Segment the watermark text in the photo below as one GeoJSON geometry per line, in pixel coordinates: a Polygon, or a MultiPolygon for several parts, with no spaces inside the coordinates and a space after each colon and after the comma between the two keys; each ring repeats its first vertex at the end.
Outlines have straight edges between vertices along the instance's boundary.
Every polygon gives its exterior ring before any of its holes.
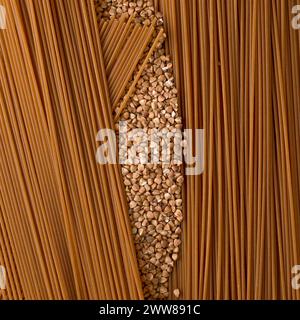
{"type": "Polygon", "coordinates": [[[2,5],[0,5],[0,29],[6,29],[6,10],[4,6],[2,5]]]}
{"type": "Polygon", "coordinates": [[[199,175],[203,173],[204,169],[204,129],[187,129],[183,130],[172,128],[164,128],[160,129],[154,128],[150,129],[137,128],[129,129],[127,121],[120,121],[118,125],[118,136],[115,131],[111,129],[101,129],[97,134],[96,141],[101,145],[97,148],[96,159],[99,164],[115,164],[117,163],[125,165],[151,164],[174,165],[180,165],[185,164],[185,175],[199,175]]]}
{"type": "Polygon", "coordinates": [[[5,267],[0,265],[0,290],[5,290],[6,288],[6,272],[5,267]]]}
{"type": "Polygon", "coordinates": [[[292,28],[296,30],[300,30],[300,4],[298,5],[296,5],[292,7],[292,14],[294,15],[291,22],[292,28]]]}

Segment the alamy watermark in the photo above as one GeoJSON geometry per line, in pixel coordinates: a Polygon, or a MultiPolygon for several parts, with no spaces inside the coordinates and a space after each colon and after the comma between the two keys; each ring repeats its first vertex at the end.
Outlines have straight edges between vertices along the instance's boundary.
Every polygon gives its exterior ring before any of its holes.
{"type": "Polygon", "coordinates": [[[0,5],[0,29],[6,29],[6,10],[4,6],[2,5],[0,5]]]}
{"type": "Polygon", "coordinates": [[[294,276],[292,279],[291,285],[292,283],[292,288],[295,290],[299,290],[300,288],[300,265],[294,265],[292,268],[292,273],[294,276]]]}
{"type": "Polygon", "coordinates": [[[6,288],[6,272],[5,267],[0,265],[0,290],[5,290],[6,288]]]}
{"type": "Polygon", "coordinates": [[[118,138],[114,130],[110,129],[100,129],[95,140],[100,143],[96,153],[96,159],[99,164],[125,164],[129,165],[134,164],[165,164],[178,165],[185,164],[185,175],[200,175],[204,169],[204,129],[186,129],[183,131],[173,128],[166,128],[158,129],[154,128],[149,130],[140,128],[129,129],[127,121],[119,121],[119,125],[118,138]]]}
{"type": "Polygon", "coordinates": [[[291,23],[293,29],[298,30],[300,30],[300,4],[298,5],[296,5],[292,7],[292,14],[296,15],[294,16],[293,17],[291,23]]]}

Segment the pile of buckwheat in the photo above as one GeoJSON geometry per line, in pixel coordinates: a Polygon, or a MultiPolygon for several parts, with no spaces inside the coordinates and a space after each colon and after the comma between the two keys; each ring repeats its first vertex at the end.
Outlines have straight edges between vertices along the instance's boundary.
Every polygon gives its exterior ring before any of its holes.
{"type": "MultiPolygon", "coordinates": [[[[146,299],[165,299],[169,297],[169,280],[175,263],[179,257],[179,250],[181,242],[181,223],[183,219],[182,206],[182,192],[183,182],[182,165],[174,161],[169,163],[149,163],[146,158],[144,163],[129,163],[122,164],[122,171],[129,207],[129,214],[141,277],[143,285],[144,294],[146,299]]],[[[167,135],[182,129],[182,119],[179,113],[177,94],[174,79],[172,62],[165,52],[164,40],[163,38],[158,47],[149,61],[137,84],[133,95],[129,100],[119,120],[126,121],[128,130],[140,128],[150,135],[153,129],[163,130],[167,135]]],[[[135,14],[135,23],[149,25],[156,16],[156,34],[163,24],[163,16],[159,13],[155,13],[153,1],[140,0],[136,1],[114,0],[96,0],[96,9],[101,18],[110,19],[115,16],[117,18],[124,14],[130,15],[135,14]]],[[[148,146],[140,144],[137,154],[148,147],[150,151],[153,145],[148,146]]],[[[176,298],[180,296],[179,288],[173,291],[176,298]]],[[[171,142],[170,154],[175,151],[171,142]]],[[[165,142],[159,141],[160,147],[165,142]]],[[[121,140],[120,146],[121,150],[123,145],[121,140]]],[[[140,69],[138,65],[136,73],[140,69]]],[[[118,131],[118,123],[115,127],[118,131]]],[[[122,151],[126,152],[126,147],[122,151]]]]}

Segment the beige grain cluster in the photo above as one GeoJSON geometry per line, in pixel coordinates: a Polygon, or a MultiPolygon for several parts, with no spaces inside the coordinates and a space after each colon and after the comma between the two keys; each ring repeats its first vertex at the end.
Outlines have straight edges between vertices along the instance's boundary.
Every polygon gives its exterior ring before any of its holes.
{"type": "MultiPolygon", "coordinates": [[[[97,13],[101,14],[102,19],[107,19],[109,20],[113,18],[120,18],[123,14],[128,16],[135,14],[135,22],[140,23],[146,25],[150,25],[152,20],[155,15],[155,9],[152,1],[138,0],[131,1],[117,0],[95,0],[97,13]]],[[[162,20],[162,14],[157,12],[157,16],[162,20]]]]}
{"type": "MultiPolygon", "coordinates": [[[[171,161],[170,164],[122,164],[122,171],[129,207],[129,213],[136,250],[139,268],[143,285],[145,299],[164,299],[169,297],[169,279],[175,264],[179,257],[179,249],[181,242],[181,223],[183,219],[182,206],[182,187],[183,181],[182,166],[171,161]]],[[[126,120],[129,130],[140,128],[150,135],[153,129],[157,129],[167,133],[182,128],[182,120],[180,115],[173,73],[173,67],[170,57],[166,55],[164,43],[165,35],[150,59],[135,87],[135,91],[128,101],[126,107],[121,115],[120,120],[126,120]]],[[[150,25],[155,17],[157,20],[156,25],[157,29],[154,38],[163,24],[162,14],[155,12],[152,1],[127,1],[113,0],[111,1],[98,1],[97,12],[105,19],[119,18],[125,14],[135,15],[135,23],[150,25]]],[[[136,74],[149,50],[150,44],[145,53],[135,73],[136,74]]],[[[126,151],[126,147],[121,141],[120,145],[121,153],[126,151]]],[[[137,149],[137,153],[142,152],[147,145],[141,144],[140,149],[137,149]]],[[[148,145],[149,153],[154,146],[152,142],[148,145]]],[[[175,289],[174,295],[179,298],[179,290],[175,289]]],[[[173,143],[171,142],[170,154],[173,154],[173,143]]],[[[159,141],[161,148],[164,141],[159,141]]],[[[157,155],[161,161],[161,154],[157,155]]]]}

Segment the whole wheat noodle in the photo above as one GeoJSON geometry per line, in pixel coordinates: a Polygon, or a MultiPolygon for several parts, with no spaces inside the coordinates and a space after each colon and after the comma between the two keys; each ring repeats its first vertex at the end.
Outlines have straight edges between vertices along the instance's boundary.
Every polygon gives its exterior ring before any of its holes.
{"type": "MultiPolygon", "coordinates": [[[[98,166],[95,160],[96,134],[100,128],[111,128],[124,110],[162,34],[155,35],[154,26],[132,27],[133,15],[104,21],[93,1],[30,1],[2,0],[7,12],[7,29],[0,32],[0,140],[1,154],[0,181],[0,265],[5,265],[8,277],[7,288],[0,297],[6,299],[143,299],[143,290],[128,215],[128,207],[119,165],[98,166]],[[143,56],[143,60],[135,78],[134,73],[143,56]]],[[[205,169],[202,175],[186,177],[184,195],[183,246],[170,281],[170,298],[178,298],[178,288],[182,299],[300,299],[300,292],[291,287],[292,267],[300,262],[300,164],[300,102],[299,83],[300,35],[291,26],[291,9],[297,1],[268,0],[264,1],[230,0],[154,0],[155,10],[163,12],[165,29],[168,35],[166,48],[173,60],[176,83],[185,128],[205,130],[205,169]]]]}

